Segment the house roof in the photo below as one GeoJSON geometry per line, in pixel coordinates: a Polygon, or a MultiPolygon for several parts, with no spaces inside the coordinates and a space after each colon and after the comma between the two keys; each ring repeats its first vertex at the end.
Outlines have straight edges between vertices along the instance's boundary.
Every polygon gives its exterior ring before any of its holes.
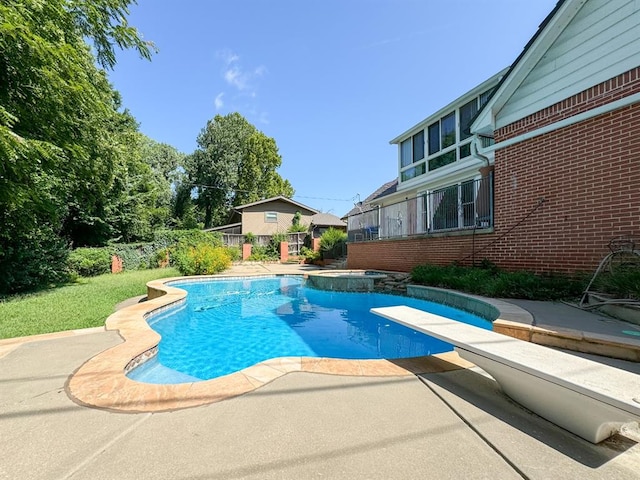
{"type": "Polygon", "coordinates": [[[203,230],[207,232],[216,231],[237,227],[241,227],[243,223],[232,223],[234,224],[229,224],[213,227],[206,229],[203,230]]]}
{"type": "Polygon", "coordinates": [[[373,210],[374,206],[372,204],[375,200],[396,192],[398,184],[398,179],[396,178],[386,183],[381,186],[352,209],[341,218],[346,218],[346,217],[360,214],[368,211],[373,210]]]}
{"type": "Polygon", "coordinates": [[[306,210],[311,212],[315,214],[319,212],[317,210],[305,205],[283,196],[277,196],[266,199],[242,205],[234,207],[234,211],[240,211],[246,208],[266,203],[277,201],[281,201],[289,203],[306,210]]]}
{"type": "Polygon", "coordinates": [[[564,28],[586,2],[588,0],[558,0],[556,5],[539,26],[537,31],[528,42],[496,87],[494,92],[489,100],[478,113],[473,121],[471,129],[472,133],[493,135],[493,131],[486,128],[491,125],[496,114],[504,105],[546,52],[551,45],[562,32],[564,28]]]}
{"type": "Polygon", "coordinates": [[[338,217],[332,214],[320,212],[312,216],[311,221],[311,225],[322,226],[334,226],[345,227],[346,223],[338,217]]]}

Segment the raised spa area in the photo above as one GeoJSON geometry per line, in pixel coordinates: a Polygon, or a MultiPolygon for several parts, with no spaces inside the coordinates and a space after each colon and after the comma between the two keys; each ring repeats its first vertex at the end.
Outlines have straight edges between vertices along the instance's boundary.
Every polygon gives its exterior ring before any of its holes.
{"type": "Polygon", "coordinates": [[[375,290],[375,285],[386,278],[388,274],[384,272],[365,270],[345,270],[341,271],[321,271],[307,274],[306,279],[308,286],[322,290],[348,292],[371,292],[375,290]]]}

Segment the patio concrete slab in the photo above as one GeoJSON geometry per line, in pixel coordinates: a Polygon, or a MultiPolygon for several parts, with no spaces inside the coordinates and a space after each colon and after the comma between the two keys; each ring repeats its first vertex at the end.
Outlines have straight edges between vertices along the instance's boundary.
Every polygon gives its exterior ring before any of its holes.
{"type": "Polygon", "coordinates": [[[0,359],[0,452],[0,479],[228,479],[243,478],[270,479],[331,478],[335,479],[480,478],[504,479],[528,477],[533,479],[560,478],[636,478],[640,467],[640,444],[621,436],[594,446],[536,416],[507,399],[492,380],[470,370],[424,374],[425,384],[417,376],[389,377],[352,377],[293,372],[251,393],[215,404],[165,413],[124,414],[88,408],[74,404],[63,391],[68,376],[89,357],[121,341],[113,331],[75,337],[65,337],[23,344],[0,359]]]}
{"type": "MultiPolygon", "coordinates": [[[[349,479],[372,478],[391,479],[424,478],[637,479],[640,468],[640,431],[632,429],[595,446],[540,418],[507,398],[494,381],[475,368],[414,376],[380,377],[337,376],[295,371],[251,393],[210,405],[164,413],[126,414],[88,408],[73,403],[63,390],[69,377],[78,367],[96,354],[121,342],[119,334],[98,329],[79,336],[77,332],[0,343],[0,479],[155,479],[316,478],[349,479]]],[[[608,317],[595,321],[592,314],[560,304],[528,304],[518,303],[532,313],[537,327],[582,332],[582,336],[605,335],[627,342],[637,340],[619,331],[630,324],[613,325],[608,317]]],[[[229,274],[264,273],[303,273],[315,267],[255,264],[232,270],[229,274]]],[[[637,373],[640,364],[590,356],[592,358],[637,373]]]]}

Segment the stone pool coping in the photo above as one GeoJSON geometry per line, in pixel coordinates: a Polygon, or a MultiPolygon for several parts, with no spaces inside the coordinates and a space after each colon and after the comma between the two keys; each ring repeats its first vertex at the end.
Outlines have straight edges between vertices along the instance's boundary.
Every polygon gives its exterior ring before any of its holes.
{"type": "MultiPolygon", "coordinates": [[[[79,404],[96,408],[124,412],[160,412],[204,405],[248,393],[290,372],[304,372],[358,376],[406,376],[421,373],[433,373],[473,367],[453,352],[426,357],[392,360],[347,360],[326,358],[290,357],[271,359],[234,373],[210,380],[178,384],[147,384],[132,380],[125,375],[125,371],[153,356],[160,339],[159,335],[149,327],[145,318],[186,300],[186,291],[166,284],[176,281],[205,281],[213,278],[272,277],[278,274],[251,274],[247,275],[223,275],[168,278],[147,282],[148,297],[147,301],[129,306],[112,314],[105,322],[105,330],[117,330],[124,342],[94,356],[73,373],[65,385],[68,395],[79,404]]],[[[555,332],[534,326],[533,317],[528,311],[505,301],[457,293],[446,290],[413,286],[422,292],[419,296],[476,312],[482,316],[493,316],[494,331],[523,340],[563,347],[567,343],[584,343],[583,332],[555,332]]],[[[617,339],[609,338],[596,341],[597,348],[616,347],[617,339]]],[[[625,348],[630,346],[619,344],[625,348]]]]}

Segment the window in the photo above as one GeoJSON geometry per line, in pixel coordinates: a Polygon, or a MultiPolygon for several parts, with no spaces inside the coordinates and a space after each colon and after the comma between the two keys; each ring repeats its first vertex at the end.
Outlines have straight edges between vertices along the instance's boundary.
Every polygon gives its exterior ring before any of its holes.
{"type": "Polygon", "coordinates": [[[277,223],[278,219],[278,213],[276,212],[265,212],[265,223],[277,223]]]}
{"type": "Polygon", "coordinates": [[[460,159],[465,158],[471,155],[471,143],[466,143],[468,144],[461,145],[459,148],[459,157],[460,159]]]}
{"type": "Polygon", "coordinates": [[[401,173],[401,181],[403,182],[424,174],[426,171],[426,167],[425,162],[415,166],[402,172],[401,173]]]}
{"type": "Polygon", "coordinates": [[[400,144],[401,168],[405,167],[424,158],[424,131],[420,131],[400,144]]]}
{"type": "Polygon", "coordinates": [[[411,153],[412,146],[411,139],[407,139],[401,143],[400,150],[401,148],[401,167],[405,167],[412,163],[412,151],[411,153]]]}
{"type": "Polygon", "coordinates": [[[438,152],[440,149],[440,126],[438,121],[428,127],[428,138],[429,142],[428,149],[428,154],[431,155],[438,152]]]}
{"type": "Polygon", "coordinates": [[[441,119],[441,131],[442,147],[443,149],[456,143],[456,117],[455,111],[450,114],[446,116],[441,119]]]}
{"type": "Polygon", "coordinates": [[[452,150],[448,152],[438,156],[429,160],[429,171],[432,171],[447,165],[456,161],[456,150],[452,150]]]}
{"type": "Polygon", "coordinates": [[[477,98],[474,98],[473,100],[464,105],[460,109],[460,130],[459,132],[460,140],[463,140],[471,136],[470,129],[472,120],[478,112],[478,106],[477,98]]]}
{"type": "Polygon", "coordinates": [[[479,100],[480,104],[480,108],[482,108],[488,101],[494,91],[496,87],[493,87],[480,95],[479,100]]]}
{"type": "Polygon", "coordinates": [[[413,162],[415,162],[424,159],[424,132],[423,130],[413,136],[413,162]]]}

